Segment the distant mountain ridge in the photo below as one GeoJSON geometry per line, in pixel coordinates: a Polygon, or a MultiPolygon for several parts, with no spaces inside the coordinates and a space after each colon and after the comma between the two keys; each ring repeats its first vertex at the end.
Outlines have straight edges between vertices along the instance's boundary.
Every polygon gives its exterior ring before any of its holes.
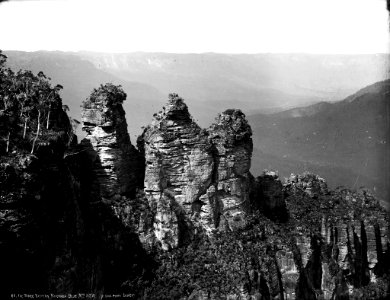
{"type": "Polygon", "coordinates": [[[221,54],[213,53],[191,54],[155,53],[141,53],[111,54],[84,52],[39,51],[35,52],[5,51],[9,57],[8,64],[15,69],[22,68],[31,69],[36,72],[42,70],[64,86],[63,94],[64,102],[70,106],[72,116],[78,119],[80,114],[79,103],[87,97],[92,89],[102,83],[109,82],[122,85],[129,98],[124,105],[127,113],[132,137],[141,133],[140,127],[148,123],[152,117],[150,112],[161,106],[167,94],[175,92],[183,96],[191,109],[196,120],[203,126],[208,126],[222,109],[241,108],[245,114],[266,113],[275,112],[324,101],[340,100],[364,86],[387,78],[386,70],[388,58],[388,54],[368,55],[317,55],[295,54],[221,54]]]}
{"type": "Polygon", "coordinates": [[[253,115],[249,117],[254,133],[254,144],[259,153],[253,156],[260,157],[259,165],[266,160],[269,167],[279,170],[283,175],[287,176],[291,173],[306,169],[317,173],[327,178],[330,184],[343,184],[351,188],[357,188],[363,186],[373,189],[385,200],[389,197],[389,129],[389,102],[390,80],[385,80],[364,88],[342,101],[333,103],[318,103],[307,107],[297,108],[282,112],[269,115],[253,115]]]}
{"type": "MultiPolygon", "coordinates": [[[[147,77],[148,82],[152,83],[164,92],[170,91],[169,82],[175,83],[175,88],[189,88],[186,83],[207,86],[207,79],[213,79],[212,84],[227,84],[241,86],[242,89],[249,89],[253,91],[282,92],[291,96],[309,97],[320,98],[326,100],[340,100],[346,97],[359,88],[387,78],[388,54],[366,55],[326,55],[304,54],[221,54],[213,53],[191,54],[157,53],[135,53],[113,54],[82,52],[77,54],[93,63],[96,67],[106,70],[123,78],[144,81],[143,76],[147,77]]],[[[228,97],[235,95],[234,90],[228,97]]],[[[193,97],[192,93],[188,93],[188,97],[193,97]]],[[[239,98],[235,100],[244,101],[239,98]]]]}
{"type": "Polygon", "coordinates": [[[345,98],[344,100],[333,103],[323,101],[308,106],[298,107],[287,110],[280,112],[274,113],[273,115],[284,118],[291,117],[304,117],[313,116],[317,114],[328,110],[332,111],[335,107],[339,108],[344,105],[347,105],[352,102],[356,100],[360,97],[366,94],[376,94],[390,91],[389,87],[390,81],[385,79],[384,81],[380,81],[359,90],[355,93],[345,98]]]}

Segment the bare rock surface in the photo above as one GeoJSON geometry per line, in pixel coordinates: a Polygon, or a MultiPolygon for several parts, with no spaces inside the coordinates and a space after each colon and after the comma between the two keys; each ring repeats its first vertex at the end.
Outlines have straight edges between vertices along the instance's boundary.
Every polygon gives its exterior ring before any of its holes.
{"type": "Polygon", "coordinates": [[[250,162],[252,149],[251,130],[245,119],[244,114],[238,110],[231,110],[219,115],[215,123],[207,130],[201,129],[192,118],[185,103],[177,94],[171,94],[168,103],[160,113],[155,115],[155,119],[152,124],[147,127],[139,140],[139,148],[144,151],[146,165],[145,176],[145,193],[151,207],[155,213],[154,227],[156,236],[161,242],[164,249],[176,247],[190,237],[192,233],[199,231],[211,232],[218,229],[231,227],[244,222],[244,211],[249,208],[250,162]]]}
{"type": "Polygon", "coordinates": [[[118,95],[102,94],[95,97],[90,97],[84,104],[82,115],[83,130],[87,132],[85,139],[81,143],[85,145],[90,145],[97,155],[95,158],[95,170],[100,182],[100,189],[102,197],[107,201],[118,200],[123,196],[128,197],[134,197],[136,190],[142,180],[142,175],[143,171],[142,160],[138,152],[131,143],[127,130],[127,125],[124,111],[122,105],[123,99],[118,95]]]}

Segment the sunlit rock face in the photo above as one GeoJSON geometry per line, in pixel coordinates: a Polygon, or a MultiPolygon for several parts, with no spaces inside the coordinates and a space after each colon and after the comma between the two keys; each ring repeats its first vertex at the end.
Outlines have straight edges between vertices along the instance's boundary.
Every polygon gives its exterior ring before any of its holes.
{"type": "Polygon", "coordinates": [[[207,193],[207,189],[212,183],[214,164],[212,146],[208,139],[207,133],[194,122],[185,103],[176,95],[172,94],[164,110],[158,114],[152,124],[148,126],[138,141],[139,147],[144,151],[146,164],[144,190],[150,206],[155,213],[154,222],[155,235],[164,249],[177,246],[187,238],[189,238],[190,229],[201,214],[204,222],[209,225],[213,223],[212,211],[206,211],[201,207],[205,204],[201,201],[201,196],[207,193]]]}
{"type": "Polygon", "coordinates": [[[227,227],[232,230],[235,226],[241,226],[245,221],[245,212],[249,211],[250,204],[249,201],[251,175],[249,171],[251,164],[251,159],[253,147],[252,140],[252,131],[244,115],[240,110],[234,109],[230,109],[218,115],[215,122],[208,130],[209,138],[215,149],[214,159],[216,164],[214,178],[214,184],[209,191],[209,197],[213,203],[217,203],[217,224],[221,227],[227,227]]]}
{"type": "Polygon", "coordinates": [[[83,130],[87,132],[86,136],[81,142],[82,150],[87,156],[87,160],[91,162],[94,181],[95,186],[93,190],[96,199],[104,205],[112,212],[123,226],[137,233],[145,248],[152,246],[155,242],[151,221],[152,217],[150,208],[143,194],[144,159],[137,149],[130,142],[124,110],[122,105],[125,95],[102,93],[96,97],[91,97],[83,104],[82,119],[83,130]]]}
{"type": "Polygon", "coordinates": [[[144,152],[146,167],[144,189],[150,206],[155,213],[154,224],[155,234],[164,249],[176,247],[190,239],[197,232],[211,232],[218,229],[223,229],[242,224],[244,220],[242,215],[249,204],[249,171],[252,148],[251,131],[242,113],[236,109],[221,114],[217,119],[216,123],[207,130],[201,129],[192,118],[185,103],[175,94],[171,94],[168,103],[160,113],[155,115],[155,120],[145,130],[138,142],[138,148],[144,152]]]}
{"type": "Polygon", "coordinates": [[[108,97],[100,96],[92,101],[88,102],[82,113],[83,130],[88,133],[81,144],[92,146],[95,154],[95,172],[99,179],[101,196],[107,201],[114,201],[119,200],[123,197],[135,197],[136,188],[142,183],[143,172],[142,159],[135,147],[131,144],[127,129],[127,125],[125,117],[125,113],[121,104],[114,101],[108,97]]]}

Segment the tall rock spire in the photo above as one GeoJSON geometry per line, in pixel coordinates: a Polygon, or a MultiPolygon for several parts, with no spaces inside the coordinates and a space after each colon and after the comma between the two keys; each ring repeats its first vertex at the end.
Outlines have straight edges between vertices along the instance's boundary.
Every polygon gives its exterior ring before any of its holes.
{"type": "Polygon", "coordinates": [[[83,126],[83,130],[88,133],[82,143],[86,144],[90,143],[96,152],[95,163],[95,172],[99,179],[101,196],[108,201],[120,199],[122,197],[135,197],[136,189],[142,184],[143,176],[143,160],[136,148],[131,144],[127,128],[124,110],[122,104],[126,97],[126,95],[121,88],[110,84],[106,84],[93,92],[89,98],[83,104],[82,120],[83,126]]]}
{"type": "Polygon", "coordinates": [[[219,116],[216,123],[208,130],[201,129],[195,122],[189,113],[187,106],[179,96],[171,93],[168,103],[162,112],[155,115],[155,119],[152,124],[147,127],[139,140],[139,148],[143,149],[146,161],[145,180],[145,193],[150,206],[154,212],[154,233],[164,249],[178,246],[191,238],[192,234],[199,231],[208,232],[234,226],[234,222],[238,220],[241,225],[245,220],[240,216],[249,204],[249,171],[252,148],[251,131],[243,113],[238,110],[227,111],[219,116]]]}
{"type": "Polygon", "coordinates": [[[155,234],[164,249],[177,246],[191,235],[193,223],[191,220],[196,216],[198,200],[207,190],[212,181],[212,175],[214,164],[211,144],[208,139],[207,133],[203,130],[193,121],[183,100],[175,94],[171,94],[165,110],[157,115],[153,123],[147,127],[141,138],[145,154],[146,167],[145,174],[145,192],[150,206],[155,212],[154,224],[155,234]]]}
{"type": "Polygon", "coordinates": [[[251,159],[253,147],[252,138],[252,131],[243,113],[237,109],[230,109],[218,115],[215,122],[208,130],[210,140],[216,150],[214,157],[216,165],[214,183],[213,187],[209,191],[209,195],[215,199],[212,201],[216,204],[218,219],[216,220],[218,227],[227,226],[231,229],[235,226],[239,226],[245,222],[245,214],[250,208],[249,198],[250,190],[250,184],[252,176],[249,171],[251,164],[251,159]]]}

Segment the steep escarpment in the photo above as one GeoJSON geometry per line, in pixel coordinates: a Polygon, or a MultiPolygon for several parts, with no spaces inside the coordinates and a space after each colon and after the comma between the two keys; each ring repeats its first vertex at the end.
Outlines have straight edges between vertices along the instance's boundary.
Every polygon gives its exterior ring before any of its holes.
{"type": "MultiPolygon", "coordinates": [[[[274,299],[386,299],[388,295],[389,245],[388,220],[386,212],[368,192],[328,191],[324,180],[312,174],[295,175],[283,188],[285,207],[288,212],[288,220],[274,222],[266,217],[262,211],[254,211],[247,215],[246,224],[231,231],[220,232],[208,239],[198,239],[186,247],[179,248],[160,258],[163,263],[156,273],[161,277],[155,280],[147,295],[151,299],[173,298],[188,295],[197,299],[207,298],[216,299],[224,299],[231,297],[274,299]],[[157,291],[164,296],[160,297],[156,296],[157,291]]],[[[264,189],[266,191],[275,184],[267,184],[264,189]]],[[[268,172],[268,176],[274,176],[268,172]]]]}
{"type": "MultiPolygon", "coordinates": [[[[313,174],[291,175],[284,183],[275,171],[265,171],[258,177],[251,176],[252,131],[243,113],[237,109],[226,110],[217,116],[215,123],[207,129],[200,128],[192,118],[184,101],[177,94],[171,94],[167,104],[137,141],[137,150],[130,142],[122,104],[127,96],[120,87],[108,84],[95,89],[83,105],[83,128],[88,134],[80,144],[72,143],[73,134],[67,117],[60,104],[36,112],[37,121],[25,130],[42,126],[41,112],[49,126],[28,134],[36,138],[31,155],[29,140],[25,138],[22,130],[11,128],[4,120],[16,119],[11,109],[0,115],[0,133],[14,133],[5,145],[0,160],[0,273],[6,296],[13,292],[66,294],[91,293],[98,298],[104,295],[124,293],[135,299],[385,299],[389,296],[390,256],[388,215],[368,190],[350,191],[346,189],[329,190],[325,180],[313,174]]],[[[23,122],[15,122],[15,128],[23,128],[23,122]]],[[[17,110],[15,115],[24,116],[17,110]]]]}
{"type": "MultiPolygon", "coordinates": [[[[134,175],[138,169],[132,164],[134,160],[125,161],[125,153],[136,151],[131,145],[128,137],[123,136],[126,125],[120,107],[110,106],[102,113],[89,111],[105,121],[101,123],[106,125],[102,131],[115,134],[102,134],[104,145],[91,137],[78,145],[69,143],[72,132],[68,118],[60,105],[55,110],[52,106],[50,121],[52,126],[49,131],[43,131],[38,135],[34,155],[24,150],[25,143],[12,144],[12,152],[1,156],[0,167],[0,262],[2,266],[0,273],[2,299],[7,299],[11,293],[63,295],[67,294],[90,293],[97,295],[118,292],[131,292],[135,298],[139,290],[135,282],[142,282],[151,276],[149,271],[153,268],[154,262],[146,253],[137,235],[118,211],[125,199],[127,203],[134,197],[138,179],[134,175]],[[117,168],[116,161],[121,162],[121,167],[117,168]],[[109,174],[102,174],[102,170],[108,170],[109,174]],[[121,170],[123,166],[130,167],[125,171],[121,170]],[[111,169],[108,162],[114,165],[111,169]]],[[[97,98],[106,104],[119,99],[115,98],[97,98]]],[[[102,89],[96,91],[101,95],[102,89]]]]}
{"type": "Polygon", "coordinates": [[[365,297],[370,294],[377,298],[386,295],[385,269],[388,265],[388,222],[386,213],[367,191],[356,193],[345,190],[329,191],[325,180],[313,174],[293,175],[283,184],[276,172],[266,171],[255,179],[249,172],[252,148],[251,129],[240,110],[228,110],[220,114],[210,129],[202,130],[192,119],[182,99],[176,95],[171,95],[168,104],[163,111],[155,115],[155,121],[147,127],[137,143],[145,156],[145,196],[150,206],[154,233],[162,248],[170,251],[158,259],[163,265],[156,271],[162,278],[154,280],[150,290],[145,293],[152,299],[157,291],[166,291],[165,297],[172,298],[188,293],[194,297],[209,297],[217,299],[234,295],[244,297],[259,296],[271,299],[325,299],[349,297],[365,297]],[[165,288],[166,281],[173,283],[165,288]]]}
{"type": "Polygon", "coordinates": [[[285,191],[287,195],[286,201],[291,221],[297,228],[294,232],[294,240],[291,251],[295,261],[302,261],[301,267],[295,262],[297,283],[295,290],[297,298],[308,299],[308,298],[317,299],[319,293],[326,299],[348,297],[361,299],[369,296],[375,299],[386,296],[387,285],[383,280],[383,276],[389,266],[389,224],[387,213],[378,202],[368,191],[352,192],[346,189],[333,191],[327,189],[325,180],[314,175],[309,173],[301,175],[294,175],[289,178],[285,186],[285,191]],[[308,296],[308,290],[313,296],[308,296]]]}
{"type": "Polygon", "coordinates": [[[155,115],[155,121],[147,127],[138,141],[138,147],[145,157],[145,181],[144,198],[148,203],[150,232],[163,250],[170,250],[157,258],[161,266],[155,271],[159,274],[145,292],[147,298],[154,299],[159,292],[161,299],[181,297],[185,295],[199,299],[206,297],[217,299],[233,296],[248,297],[263,297],[267,299],[324,299],[363,298],[369,295],[375,299],[386,296],[387,290],[387,272],[389,261],[388,240],[388,221],[386,213],[368,191],[352,192],[345,190],[329,191],[325,180],[313,174],[293,175],[284,183],[278,178],[277,172],[266,171],[255,179],[249,172],[252,148],[251,129],[240,110],[228,110],[220,114],[209,129],[203,130],[195,123],[182,99],[173,93],[163,110],[155,115]]]}
{"type": "Polygon", "coordinates": [[[59,87],[52,89],[49,81],[42,72],[36,76],[29,72],[19,72],[17,78],[12,71],[3,69],[0,62],[0,78],[2,83],[0,113],[0,128],[1,136],[5,131],[7,135],[6,147],[1,142],[0,161],[0,263],[2,267],[0,273],[0,279],[2,287],[0,297],[6,299],[8,292],[17,291],[25,292],[32,291],[44,291],[50,288],[51,284],[48,275],[51,271],[56,259],[56,245],[64,241],[64,220],[69,216],[68,222],[78,215],[78,206],[67,206],[72,200],[72,194],[73,188],[69,173],[63,161],[64,153],[74,140],[69,118],[63,109],[61,100],[58,96],[59,87]],[[28,86],[28,94],[23,88],[28,86]]]}

